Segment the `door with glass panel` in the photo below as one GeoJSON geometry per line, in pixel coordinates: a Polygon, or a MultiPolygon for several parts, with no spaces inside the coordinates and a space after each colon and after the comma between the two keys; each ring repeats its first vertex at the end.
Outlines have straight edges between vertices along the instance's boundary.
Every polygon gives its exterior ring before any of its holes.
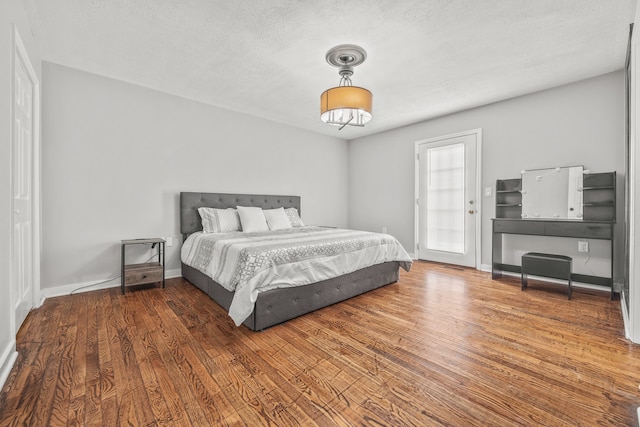
{"type": "Polygon", "coordinates": [[[477,182],[477,158],[479,131],[470,132],[448,136],[417,143],[418,159],[417,188],[417,251],[419,259],[476,267],[477,218],[479,214],[477,182]]]}

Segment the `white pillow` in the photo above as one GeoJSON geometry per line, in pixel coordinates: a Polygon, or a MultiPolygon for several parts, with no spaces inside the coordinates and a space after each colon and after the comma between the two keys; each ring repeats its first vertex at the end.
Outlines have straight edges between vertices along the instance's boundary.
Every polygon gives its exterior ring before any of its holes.
{"type": "Polygon", "coordinates": [[[254,232],[269,231],[269,227],[266,221],[266,219],[261,208],[257,207],[247,207],[237,206],[237,210],[239,215],[242,228],[243,232],[254,232]]]}
{"type": "Polygon", "coordinates": [[[270,230],[288,229],[292,228],[291,224],[285,212],[283,207],[281,207],[276,209],[262,210],[268,224],[270,230]]]}
{"type": "Polygon", "coordinates": [[[237,210],[232,208],[225,209],[221,209],[202,207],[197,209],[202,219],[203,231],[206,233],[215,233],[239,231],[241,230],[240,225],[240,221],[237,210]]]}
{"type": "Polygon", "coordinates": [[[304,226],[304,225],[300,217],[296,208],[288,208],[284,210],[289,220],[292,227],[300,227],[304,226]]]}

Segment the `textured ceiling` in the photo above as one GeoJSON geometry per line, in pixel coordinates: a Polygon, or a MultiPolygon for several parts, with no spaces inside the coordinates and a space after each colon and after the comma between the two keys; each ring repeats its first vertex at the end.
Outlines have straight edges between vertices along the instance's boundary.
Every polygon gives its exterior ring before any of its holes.
{"type": "Polygon", "coordinates": [[[380,0],[370,1],[316,0],[23,0],[45,60],[148,87],[232,110],[342,138],[351,139],[508,98],[611,72],[624,67],[629,24],[633,21],[637,0],[380,0]],[[325,52],[336,44],[357,44],[365,48],[369,58],[354,71],[353,84],[365,87],[374,93],[373,118],[364,128],[347,127],[342,131],[319,120],[319,98],[322,91],[339,83],[338,70],[325,62],[325,52]]]}

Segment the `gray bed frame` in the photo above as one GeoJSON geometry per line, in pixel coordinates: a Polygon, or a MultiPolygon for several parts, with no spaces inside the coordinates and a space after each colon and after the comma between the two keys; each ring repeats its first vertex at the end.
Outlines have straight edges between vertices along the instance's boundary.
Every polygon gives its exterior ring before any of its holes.
{"type": "MultiPolygon", "coordinates": [[[[252,330],[258,331],[313,311],[395,282],[399,279],[400,262],[387,262],[353,272],[339,277],[302,286],[270,290],[259,294],[252,314],[243,324],[252,330]]],[[[234,208],[238,206],[254,206],[266,209],[295,207],[300,213],[300,196],[257,195],[189,192],[180,192],[180,201],[181,231],[184,239],[194,232],[202,230],[201,219],[197,210],[201,207],[226,208],[234,208]]],[[[194,268],[182,263],[182,276],[201,290],[228,311],[234,294],[227,290],[212,279],[194,268]]]]}

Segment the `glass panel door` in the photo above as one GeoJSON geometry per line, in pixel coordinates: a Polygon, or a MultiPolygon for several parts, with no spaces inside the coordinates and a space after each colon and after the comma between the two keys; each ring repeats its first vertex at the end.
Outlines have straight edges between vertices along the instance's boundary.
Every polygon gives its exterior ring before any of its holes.
{"type": "Polygon", "coordinates": [[[418,154],[417,189],[418,206],[416,210],[418,254],[419,259],[476,267],[476,244],[479,240],[476,235],[478,229],[477,178],[477,150],[479,133],[472,132],[438,138],[417,143],[418,154]]]}
{"type": "Polygon", "coordinates": [[[464,252],[465,244],[464,231],[465,227],[464,218],[465,196],[464,192],[465,172],[465,148],[463,143],[448,145],[427,149],[427,171],[426,206],[425,210],[427,227],[426,248],[432,250],[460,253],[464,252]]]}

